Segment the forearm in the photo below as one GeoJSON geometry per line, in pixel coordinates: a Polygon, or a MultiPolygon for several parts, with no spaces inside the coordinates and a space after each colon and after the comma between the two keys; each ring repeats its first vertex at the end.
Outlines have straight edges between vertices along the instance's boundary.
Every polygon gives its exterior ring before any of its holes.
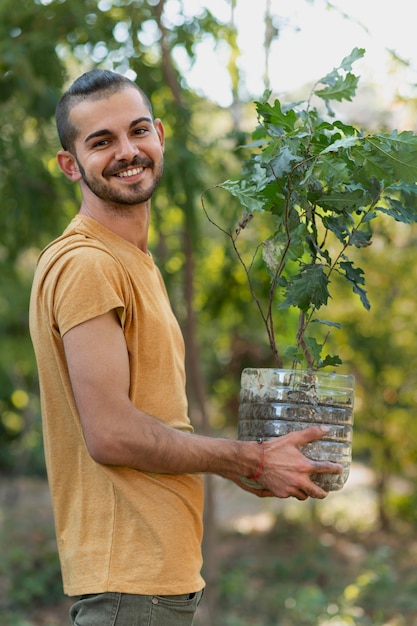
{"type": "Polygon", "coordinates": [[[147,472],[180,474],[185,473],[212,473],[227,476],[252,476],[259,465],[260,452],[256,443],[201,436],[187,433],[171,428],[159,420],[140,411],[131,405],[123,406],[118,403],[117,409],[118,417],[114,418],[114,411],[101,409],[100,425],[89,416],[82,416],[85,438],[90,455],[99,463],[113,465],[120,465],[147,472]]]}
{"type": "Polygon", "coordinates": [[[94,436],[86,434],[87,446],[92,457],[101,464],[126,466],[142,471],[167,474],[212,473],[225,477],[259,496],[294,497],[304,499],[309,496],[323,498],[327,493],[311,481],[311,474],[319,472],[341,473],[342,467],[333,463],[308,460],[300,451],[300,447],[308,441],[320,438],[324,433],[317,427],[289,434],[264,443],[260,446],[257,442],[245,442],[185,433],[167,426],[162,422],[131,407],[128,412],[122,413],[123,419],[113,420],[104,428],[94,428],[94,436]],[[248,478],[257,475],[257,488],[251,488],[241,482],[242,477],[248,478]]]}

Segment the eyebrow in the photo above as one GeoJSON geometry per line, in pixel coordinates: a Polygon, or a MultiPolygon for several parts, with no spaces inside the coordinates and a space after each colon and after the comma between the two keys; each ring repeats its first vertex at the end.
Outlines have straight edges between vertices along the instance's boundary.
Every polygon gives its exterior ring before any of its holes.
{"type": "MultiPolygon", "coordinates": [[[[90,134],[85,138],[84,143],[88,143],[91,139],[112,134],[112,131],[105,129],[101,129],[90,134]]],[[[152,118],[143,116],[134,120],[130,123],[129,128],[132,128],[137,125],[144,122],[152,123],[152,118]]]]}

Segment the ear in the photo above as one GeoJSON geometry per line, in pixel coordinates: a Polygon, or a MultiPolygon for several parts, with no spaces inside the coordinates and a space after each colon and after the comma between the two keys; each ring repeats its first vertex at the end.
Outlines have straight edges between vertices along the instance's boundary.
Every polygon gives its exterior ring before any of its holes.
{"type": "Polygon", "coordinates": [[[164,151],[165,143],[165,134],[164,127],[162,121],[158,118],[157,117],[154,121],[154,126],[158,136],[162,148],[164,151]]]}
{"type": "Polygon", "coordinates": [[[57,154],[57,161],[60,168],[67,178],[74,182],[79,182],[82,178],[82,176],[75,158],[69,151],[60,150],[57,154]]]}

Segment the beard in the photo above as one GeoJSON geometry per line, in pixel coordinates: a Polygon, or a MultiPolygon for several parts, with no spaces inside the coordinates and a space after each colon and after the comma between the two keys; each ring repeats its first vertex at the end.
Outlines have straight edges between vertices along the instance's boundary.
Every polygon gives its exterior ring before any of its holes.
{"type": "Polygon", "coordinates": [[[77,164],[84,182],[93,194],[102,200],[113,205],[132,206],[146,202],[151,198],[162,177],[164,167],[163,158],[158,165],[152,159],[136,156],[130,163],[126,162],[121,162],[104,170],[103,177],[108,179],[114,176],[118,173],[129,168],[142,167],[146,168],[152,175],[152,181],[145,187],[142,182],[132,183],[125,189],[115,189],[111,185],[93,176],[88,176],[77,158],[77,164]]]}

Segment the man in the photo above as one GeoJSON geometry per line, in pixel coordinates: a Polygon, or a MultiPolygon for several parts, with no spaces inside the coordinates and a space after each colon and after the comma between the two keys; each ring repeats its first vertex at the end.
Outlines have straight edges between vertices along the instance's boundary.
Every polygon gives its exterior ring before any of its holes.
{"type": "Polygon", "coordinates": [[[203,488],[201,473],[209,472],[221,475],[260,496],[324,498],[326,493],[311,481],[310,475],[319,472],[340,473],[340,465],[308,460],[299,450],[304,443],[321,438],[325,432],[317,427],[261,444],[195,436],[187,414],[184,373],[184,348],[179,328],[170,308],[164,285],[147,247],[151,197],[163,173],[164,131],[162,121],[153,118],[149,99],[133,82],[115,73],[96,69],[79,77],[64,95],[57,107],[57,127],[63,149],[57,155],[59,167],[70,180],[80,184],[82,199],[80,211],[63,234],[40,254],[31,297],[30,326],[39,372],[46,458],[65,592],[76,597],[70,613],[74,624],[85,626],[189,626],[202,594],[201,557],[203,488]],[[241,477],[255,477],[262,488],[257,490],[241,483],[241,477]]]}

